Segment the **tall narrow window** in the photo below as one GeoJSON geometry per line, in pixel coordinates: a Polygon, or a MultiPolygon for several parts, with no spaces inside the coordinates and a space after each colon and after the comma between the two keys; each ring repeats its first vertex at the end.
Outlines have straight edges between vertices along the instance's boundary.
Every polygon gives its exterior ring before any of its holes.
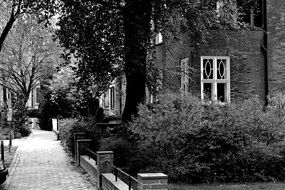
{"type": "Polygon", "coordinates": [[[155,40],[155,44],[158,45],[163,43],[163,38],[161,32],[158,32],[156,35],[155,40]]]}
{"type": "Polygon", "coordinates": [[[180,89],[183,94],[187,93],[189,88],[189,59],[187,58],[183,59],[182,59],[180,63],[181,65],[181,85],[180,89]]]}
{"type": "Polygon", "coordinates": [[[40,88],[36,88],[35,91],[36,89],[35,93],[36,97],[35,99],[35,103],[38,104],[40,103],[40,97],[41,99],[40,92],[40,88]]]}
{"type": "Polygon", "coordinates": [[[201,97],[203,101],[210,100],[212,100],[222,102],[229,102],[230,100],[230,58],[228,57],[220,57],[205,56],[201,57],[201,97]]]}
{"type": "Polygon", "coordinates": [[[115,87],[114,86],[110,88],[110,109],[113,110],[115,109],[115,87]]]}

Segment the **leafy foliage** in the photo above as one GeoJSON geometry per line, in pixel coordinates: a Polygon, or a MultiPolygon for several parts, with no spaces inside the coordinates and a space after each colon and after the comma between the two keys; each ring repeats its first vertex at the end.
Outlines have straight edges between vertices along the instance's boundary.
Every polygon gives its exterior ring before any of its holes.
{"type": "MultiPolygon", "coordinates": [[[[168,44],[178,39],[181,33],[187,33],[190,39],[195,41],[191,44],[199,45],[208,36],[211,29],[240,29],[243,25],[238,18],[240,15],[234,1],[221,1],[221,6],[217,11],[216,0],[195,0],[191,1],[177,0],[143,0],[107,1],[103,0],[89,1],[82,1],[75,0],[71,1],[63,1],[62,12],[59,23],[60,28],[58,32],[61,42],[67,49],[65,57],[70,63],[70,55],[74,55],[74,61],[78,63],[77,75],[79,79],[80,88],[83,89],[85,95],[90,98],[90,88],[96,87],[99,91],[103,92],[116,74],[117,68],[123,68],[127,79],[126,102],[123,116],[125,120],[129,120],[132,115],[137,115],[137,108],[138,104],[143,102],[145,90],[145,83],[147,79],[155,81],[148,81],[148,84],[155,86],[159,77],[152,75],[148,76],[147,73],[159,73],[155,67],[153,72],[149,72],[152,64],[147,66],[148,49],[151,49],[153,36],[158,32],[162,32],[164,38],[168,44]]],[[[243,6],[250,7],[252,1],[241,1],[243,6]]],[[[156,91],[155,87],[150,87],[152,91],[156,91]]]]}
{"type": "Polygon", "coordinates": [[[0,65],[1,78],[0,79],[0,85],[8,89],[16,94],[21,94],[24,98],[24,105],[26,102],[30,94],[39,84],[41,79],[53,72],[55,66],[59,60],[61,49],[56,41],[53,40],[53,32],[51,27],[47,28],[37,23],[37,18],[28,15],[24,18],[20,18],[18,23],[14,27],[12,32],[8,36],[8,40],[5,44],[0,54],[1,58],[0,65]]]}
{"type": "Polygon", "coordinates": [[[109,83],[116,75],[117,69],[122,63],[123,58],[122,55],[123,40],[122,29],[122,22],[117,9],[110,7],[106,7],[95,1],[80,1],[74,0],[72,1],[63,1],[64,5],[62,9],[62,13],[59,19],[58,25],[60,28],[57,33],[61,42],[67,49],[64,55],[67,62],[75,62],[78,66],[76,73],[79,80],[79,85],[77,86],[88,92],[88,88],[95,85],[99,91],[104,92],[106,88],[108,88],[109,83]],[[69,58],[72,54],[72,59],[69,58]]]}
{"type": "Polygon", "coordinates": [[[138,139],[138,146],[141,157],[143,153],[145,162],[142,171],[152,171],[150,172],[162,171],[167,173],[172,181],[195,182],[243,182],[284,180],[285,174],[282,169],[284,166],[284,95],[280,95],[271,99],[270,105],[265,113],[263,110],[262,103],[256,98],[221,106],[213,104],[207,105],[201,104],[199,100],[192,96],[182,97],[169,95],[165,98],[163,98],[160,104],[155,105],[150,109],[145,106],[140,106],[140,116],[131,124],[131,128],[138,139]]]}
{"type": "MultiPolygon", "coordinates": [[[[59,56],[60,58],[61,49],[57,41],[53,37],[53,27],[46,27],[42,24],[38,24],[38,18],[30,15],[25,15],[25,17],[18,18],[18,22],[14,25],[13,29],[9,34],[0,54],[1,59],[0,64],[0,70],[1,76],[0,81],[0,85],[11,94],[13,100],[11,105],[3,105],[4,110],[8,106],[13,106],[14,112],[13,117],[16,130],[26,135],[30,132],[25,125],[26,121],[26,115],[27,111],[26,104],[30,95],[36,87],[40,87],[40,81],[53,73],[55,65],[60,61],[59,56]]],[[[10,102],[4,99],[4,103],[10,104],[10,102]]]]}
{"type": "Polygon", "coordinates": [[[59,1],[53,0],[1,0],[0,2],[1,12],[0,18],[1,16],[0,29],[3,29],[2,30],[0,38],[0,51],[9,32],[12,28],[15,21],[27,14],[32,15],[36,15],[40,20],[41,21],[48,21],[55,13],[57,8],[60,6],[59,1]]]}
{"type": "Polygon", "coordinates": [[[82,132],[86,132],[87,136],[87,138],[89,138],[93,140],[92,147],[91,147],[94,151],[98,150],[99,144],[101,138],[104,137],[104,133],[95,125],[94,121],[86,119],[81,118],[79,119],[65,119],[59,120],[59,137],[64,146],[65,146],[70,153],[74,154],[74,138],[73,134],[76,132],[80,131],[82,132]]]}

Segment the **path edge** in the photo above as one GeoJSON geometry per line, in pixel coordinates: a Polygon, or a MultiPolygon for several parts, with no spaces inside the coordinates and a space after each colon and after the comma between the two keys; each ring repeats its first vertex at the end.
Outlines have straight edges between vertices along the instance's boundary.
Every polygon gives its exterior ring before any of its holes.
{"type": "Polygon", "coordinates": [[[8,190],[9,188],[13,177],[18,164],[20,160],[20,153],[19,148],[20,150],[20,145],[19,145],[16,151],[10,166],[8,169],[9,173],[8,174],[8,178],[5,183],[4,188],[4,190],[8,190]]]}

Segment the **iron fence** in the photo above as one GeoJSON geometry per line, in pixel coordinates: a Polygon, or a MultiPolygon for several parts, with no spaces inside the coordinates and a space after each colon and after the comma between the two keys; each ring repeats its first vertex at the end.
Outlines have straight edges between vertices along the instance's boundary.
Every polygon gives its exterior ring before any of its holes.
{"type": "Polygon", "coordinates": [[[84,146],[83,147],[82,149],[83,151],[89,158],[90,159],[91,158],[95,161],[95,165],[97,165],[97,154],[90,149],[84,146]]]}
{"type": "Polygon", "coordinates": [[[118,178],[128,185],[128,189],[131,190],[138,190],[138,182],[139,184],[138,180],[122,170],[122,169],[115,166],[111,164],[113,171],[113,173],[115,177],[115,181],[118,181],[118,178]]]}

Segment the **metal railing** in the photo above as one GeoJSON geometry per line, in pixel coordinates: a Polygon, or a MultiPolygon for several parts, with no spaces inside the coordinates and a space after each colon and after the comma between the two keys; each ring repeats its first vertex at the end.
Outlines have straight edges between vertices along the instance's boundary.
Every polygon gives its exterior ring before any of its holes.
{"type": "Polygon", "coordinates": [[[95,165],[97,165],[97,154],[90,149],[84,146],[82,147],[83,153],[84,153],[90,158],[88,159],[92,158],[95,162],[95,165]]]}
{"type": "MultiPolygon", "coordinates": [[[[120,180],[121,180],[128,185],[128,189],[131,190],[137,190],[138,188],[138,182],[139,184],[138,180],[127,173],[125,172],[121,169],[111,164],[111,165],[113,169],[113,173],[115,176],[115,181],[117,181],[119,176],[120,180]]],[[[110,164],[109,161],[108,163],[110,164]]]]}

